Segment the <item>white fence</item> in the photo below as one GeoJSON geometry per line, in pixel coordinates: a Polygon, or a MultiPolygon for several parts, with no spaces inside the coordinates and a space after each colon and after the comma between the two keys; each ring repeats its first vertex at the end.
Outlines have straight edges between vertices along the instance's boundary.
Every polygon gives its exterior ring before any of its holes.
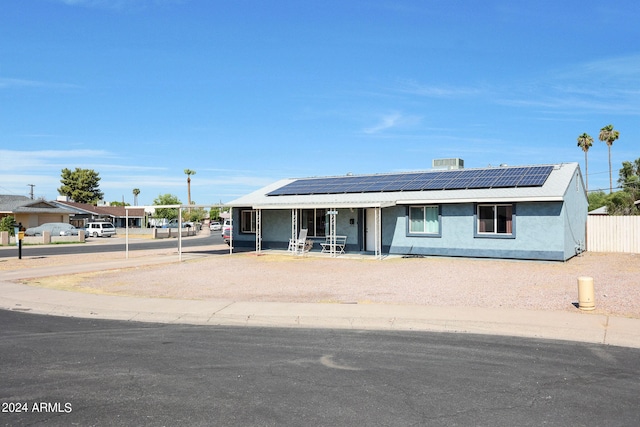
{"type": "Polygon", "coordinates": [[[587,222],[587,250],[594,252],[611,252],[640,253],[640,216],[623,216],[589,215],[587,222]]]}

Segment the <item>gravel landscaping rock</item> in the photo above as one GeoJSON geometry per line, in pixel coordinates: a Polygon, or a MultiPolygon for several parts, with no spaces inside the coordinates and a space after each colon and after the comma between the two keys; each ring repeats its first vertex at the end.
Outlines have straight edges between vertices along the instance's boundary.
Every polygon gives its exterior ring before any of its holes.
{"type": "MultiPolygon", "coordinates": [[[[493,307],[577,311],[577,278],[582,275],[594,277],[596,313],[640,318],[640,254],[585,253],[566,262],[550,262],[433,257],[417,258],[388,257],[383,260],[318,257],[311,254],[303,257],[268,252],[258,257],[254,252],[229,255],[206,255],[184,262],[32,280],[29,284],[70,290],[105,294],[184,299],[220,299],[238,301],[300,302],[358,304],[412,304],[430,306],[493,307]]],[[[9,260],[0,263],[0,270],[35,267],[64,263],[93,262],[97,259],[116,259],[124,255],[111,253],[104,255],[60,256],[37,259],[9,260]]],[[[136,257],[167,255],[168,261],[175,260],[175,250],[134,253],[136,257]]]]}

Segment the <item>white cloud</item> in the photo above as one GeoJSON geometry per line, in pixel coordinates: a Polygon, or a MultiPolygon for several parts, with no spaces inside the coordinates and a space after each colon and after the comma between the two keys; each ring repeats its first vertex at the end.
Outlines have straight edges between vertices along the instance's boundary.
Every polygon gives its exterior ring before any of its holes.
{"type": "Polygon", "coordinates": [[[104,150],[91,150],[87,149],[71,150],[43,150],[37,151],[15,150],[0,150],[0,158],[8,160],[0,162],[0,171],[17,171],[31,169],[37,169],[44,172],[56,168],[60,168],[61,160],[65,165],[72,161],[85,161],[97,158],[114,157],[114,155],[104,150]]]}
{"type": "Polygon", "coordinates": [[[421,96],[439,98],[457,98],[475,96],[480,95],[486,91],[480,88],[468,87],[455,87],[443,85],[440,86],[421,84],[415,81],[402,81],[398,92],[421,96]]]}
{"type": "Polygon", "coordinates": [[[397,112],[384,115],[380,118],[376,124],[362,130],[366,134],[378,134],[393,128],[406,127],[414,125],[420,122],[421,118],[418,116],[407,116],[397,112]]]}
{"type": "Polygon", "coordinates": [[[384,130],[386,130],[395,126],[401,117],[401,115],[397,113],[383,116],[377,124],[369,128],[364,129],[364,133],[371,134],[378,133],[384,130]]]}
{"type": "Polygon", "coordinates": [[[120,11],[143,10],[148,7],[159,6],[170,4],[179,4],[184,2],[184,0],[56,0],[68,6],[77,7],[93,8],[98,9],[120,11]]]}
{"type": "Polygon", "coordinates": [[[14,78],[0,77],[0,89],[25,88],[37,88],[60,89],[69,89],[78,88],[79,86],[73,84],[65,83],[50,82],[34,80],[14,78]]]}
{"type": "Polygon", "coordinates": [[[536,80],[517,84],[513,82],[508,86],[496,91],[495,102],[505,105],[540,108],[551,111],[572,113],[593,112],[603,112],[632,115],[640,115],[640,105],[637,101],[640,91],[640,54],[622,57],[608,58],[575,64],[560,70],[553,70],[546,75],[539,76],[536,80]]]}

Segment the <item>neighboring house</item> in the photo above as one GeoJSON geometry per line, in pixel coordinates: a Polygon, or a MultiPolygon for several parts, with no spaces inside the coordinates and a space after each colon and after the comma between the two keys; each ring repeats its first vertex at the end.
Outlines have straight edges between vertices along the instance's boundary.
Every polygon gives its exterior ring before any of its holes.
{"type": "MultiPolygon", "coordinates": [[[[602,206],[598,208],[588,212],[589,215],[609,215],[607,206],[602,206]]],[[[640,200],[634,202],[634,204],[639,210],[640,208],[640,200]]]]}
{"type": "Polygon", "coordinates": [[[87,222],[104,221],[110,222],[116,227],[124,228],[127,224],[127,210],[128,214],[129,227],[141,227],[145,215],[144,208],[136,208],[130,207],[126,209],[122,206],[95,206],[90,204],[80,203],[62,200],[58,200],[54,202],[50,202],[72,211],[71,219],[71,223],[78,227],[84,227],[87,222]]]}
{"type": "Polygon", "coordinates": [[[300,229],[308,229],[308,238],[314,241],[313,250],[318,250],[328,236],[346,236],[346,251],[381,254],[432,255],[545,260],[567,260],[584,250],[588,202],[579,165],[575,163],[564,164],[474,169],[281,180],[226,204],[233,212],[233,247],[287,249],[290,239],[296,239],[300,229]]]}
{"type": "Polygon", "coordinates": [[[588,212],[588,215],[608,215],[608,211],[607,206],[603,206],[588,212]]]}
{"type": "Polygon", "coordinates": [[[67,209],[58,206],[50,202],[40,199],[35,200],[25,196],[5,195],[0,195],[0,218],[7,216],[14,216],[16,223],[20,223],[26,228],[38,226],[45,223],[54,222],[59,222],[68,223],[71,212],[67,209]]]}

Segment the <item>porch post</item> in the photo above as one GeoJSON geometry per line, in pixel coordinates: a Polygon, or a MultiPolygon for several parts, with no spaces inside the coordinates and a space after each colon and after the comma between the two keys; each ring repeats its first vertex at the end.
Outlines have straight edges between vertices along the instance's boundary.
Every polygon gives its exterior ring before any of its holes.
{"type": "Polygon", "coordinates": [[[231,206],[229,209],[230,228],[229,235],[229,253],[232,254],[233,252],[233,209],[231,206]]]}
{"type": "Polygon", "coordinates": [[[330,208],[329,213],[329,235],[330,253],[331,257],[336,257],[336,245],[337,241],[336,232],[336,225],[337,209],[333,208],[330,208]]]}
{"type": "Polygon", "coordinates": [[[180,263],[182,260],[182,206],[181,206],[177,209],[179,209],[178,216],[178,240],[179,258],[180,263]]]}
{"type": "Polygon", "coordinates": [[[128,216],[129,212],[128,207],[125,206],[125,222],[126,220],[125,229],[125,255],[126,259],[130,258],[129,257],[129,231],[128,224],[129,224],[128,220],[128,216]]]}
{"type": "Polygon", "coordinates": [[[382,252],[381,247],[382,249],[381,238],[381,207],[376,207],[374,211],[375,221],[375,259],[382,259],[382,252]]]}
{"type": "Polygon", "coordinates": [[[298,228],[297,213],[297,209],[293,208],[291,210],[291,242],[295,242],[298,237],[298,228]]]}
{"type": "Polygon", "coordinates": [[[262,239],[261,222],[261,209],[256,209],[256,253],[259,254],[261,253],[261,243],[262,239]]]}

